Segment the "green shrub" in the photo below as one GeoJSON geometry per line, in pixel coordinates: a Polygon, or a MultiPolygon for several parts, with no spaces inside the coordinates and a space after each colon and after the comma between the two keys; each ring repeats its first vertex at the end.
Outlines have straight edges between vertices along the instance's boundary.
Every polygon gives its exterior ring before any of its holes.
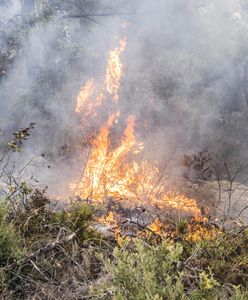
{"type": "Polygon", "coordinates": [[[210,267],[215,277],[220,282],[224,284],[241,285],[246,289],[248,289],[248,280],[247,276],[248,270],[248,230],[246,229],[237,234],[234,232],[228,232],[218,236],[214,239],[207,241],[201,243],[202,254],[197,261],[198,267],[205,269],[208,267],[210,267]]]}
{"type": "Polygon", "coordinates": [[[72,231],[76,233],[79,242],[82,242],[90,238],[94,237],[96,233],[89,227],[91,221],[92,221],[93,217],[93,213],[94,211],[92,207],[86,204],[80,203],[76,203],[72,205],[72,206],[68,211],[64,210],[58,213],[57,214],[57,219],[60,226],[65,226],[72,231]]]}
{"type": "Polygon", "coordinates": [[[185,295],[180,273],[176,273],[175,270],[176,265],[182,253],[182,247],[178,244],[175,246],[169,246],[165,240],[160,246],[151,246],[139,240],[134,240],[133,250],[127,250],[127,245],[123,245],[123,247],[115,249],[113,254],[114,258],[112,259],[101,257],[102,260],[110,277],[102,286],[101,293],[97,295],[104,299],[104,295],[118,299],[122,300],[126,299],[130,300],[171,299],[184,299],[185,295]]]}
{"type": "Polygon", "coordinates": [[[26,191],[27,190],[27,197],[25,204],[18,211],[14,213],[14,220],[13,222],[15,227],[20,233],[23,240],[29,251],[33,251],[57,238],[63,228],[65,231],[77,233],[78,242],[82,242],[90,238],[95,236],[95,231],[91,229],[89,225],[93,218],[93,208],[87,204],[81,203],[75,203],[68,209],[63,209],[59,211],[55,211],[49,207],[50,200],[46,197],[46,190],[41,190],[37,189],[33,190],[27,189],[26,184],[22,184],[22,189],[26,191]]]}
{"type": "Polygon", "coordinates": [[[12,261],[21,257],[24,251],[23,250],[21,244],[21,240],[19,236],[15,230],[13,224],[9,223],[7,219],[8,215],[8,210],[6,206],[5,206],[3,202],[0,202],[0,267],[4,266],[9,262],[11,263],[12,261]]]}
{"type": "Polygon", "coordinates": [[[190,271],[186,268],[179,267],[186,263],[187,259],[183,257],[183,246],[179,243],[172,243],[165,240],[160,245],[154,246],[149,245],[140,240],[134,240],[130,248],[130,243],[126,243],[121,247],[115,249],[111,258],[100,254],[99,257],[104,264],[106,275],[99,280],[92,288],[92,295],[97,299],[134,300],[148,300],[152,299],[161,300],[179,300],[183,299],[196,300],[207,299],[205,300],[230,299],[247,299],[247,292],[242,293],[240,288],[231,285],[225,286],[218,282],[210,269],[202,270],[195,269],[190,271]]]}

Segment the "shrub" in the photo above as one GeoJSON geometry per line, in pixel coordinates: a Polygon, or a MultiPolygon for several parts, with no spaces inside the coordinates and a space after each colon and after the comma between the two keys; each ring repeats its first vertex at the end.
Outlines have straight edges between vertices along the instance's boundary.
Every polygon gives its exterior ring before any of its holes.
{"type": "Polygon", "coordinates": [[[104,298],[104,295],[113,296],[117,299],[141,300],[150,299],[182,299],[185,295],[180,273],[176,273],[175,270],[176,265],[182,253],[182,247],[178,244],[175,246],[170,246],[165,240],[160,246],[151,246],[139,240],[135,240],[132,249],[128,250],[126,243],[123,247],[114,249],[113,260],[105,258],[102,255],[101,258],[105,265],[107,273],[111,276],[103,286],[101,293],[98,297],[104,298]]]}
{"type": "Polygon", "coordinates": [[[172,243],[166,240],[159,245],[155,246],[147,244],[140,240],[133,240],[131,245],[126,242],[119,248],[115,248],[112,259],[101,254],[99,256],[105,267],[106,276],[99,279],[96,285],[92,287],[92,295],[98,299],[139,300],[148,300],[153,299],[160,300],[164,299],[173,300],[189,299],[196,300],[207,299],[205,300],[224,299],[246,299],[247,292],[242,293],[240,288],[230,285],[223,285],[217,281],[210,269],[206,268],[205,270],[194,268],[191,270],[181,267],[187,265],[189,258],[183,258],[183,246],[179,243],[172,243]]]}
{"type": "Polygon", "coordinates": [[[86,240],[95,236],[96,233],[89,227],[91,220],[92,222],[93,216],[93,212],[94,212],[92,207],[86,204],[80,203],[76,203],[72,205],[72,206],[68,211],[64,210],[58,213],[57,214],[57,219],[59,223],[61,226],[65,226],[72,231],[76,233],[79,242],[81,243],[86,240]]]}
{"type": "Polygon", "coordinates": [[[22,248],[21,241],[20,237],[19,236],[15,230],[13,224],[9,223],[7,219],[8,217],[8,210],[6,206],[3,202],[0,202],[0,266],[5,266],[8,262],[11,263],[12,261],[17,259],[21,257],[24,252],[22,248]]]}
{"type": "Polygon", "coordinates": [[[212,270],[214,275],[218,280],[224,284],[242,285],[246,290],[248,287],[248,281],[247,277],[248,267],[248,229],[243,229],[239,233],[231,232],[227,232],[222,234],[218,236],[214,239],[206,241],[201,243],[202,250],[202,254],[197,261],[197,265],[202,268],[210,267],[212,270]]]}
{"type": "Polygon", "coordinates": [[[83,242],[88,239],[95,236],[95,231],[89,227],[93,217],[93,208],[87,204],[81,203],[75,203],[68,209],[62,209],[58,211],[53,210],[49,205],[50,201],[46,196],[46,190],[41,190],[35,189],[34,191],[30,191],[28,194],[25,205],[18,210],[14,215],[14,225],[19,231],[29,250],[34,250],[52,240],[57,238],[61,231],[75,232],[79,243],[83,242]]]}

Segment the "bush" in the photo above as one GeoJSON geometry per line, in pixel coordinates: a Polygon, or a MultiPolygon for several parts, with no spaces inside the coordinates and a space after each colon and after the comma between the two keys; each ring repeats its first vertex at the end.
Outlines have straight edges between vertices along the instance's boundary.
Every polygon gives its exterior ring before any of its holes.
{"type": "Polygon", "coordinates": [[[22,250],[21,240],[19,236],[15,230],[13,224],[9,223],[7,219],[8,217],[8,210],[6,206],[5,206],[3,202],[0,202],[0,267],[4,266],[8,263],[10,263],[15,260],[21,257],[24,253],[23,248],[22,250]]]}
{"type": "Polygon", "coordinates": [[[245,289],[248,289],[248,280],[247,276],[248,270],[248,230],[244,229],[237,233],[233,232],[228,232],[218,236],[214,239],[206,241],[201,243],[202,250],[202,254],[197,263],[199,267],[204,268],[209,267],[213,270],[214,275],[218,280],[224,284],[230,284],[237,285],[241,284],[245,289]]]}
{"type": "Polygon", "coordinates": [[[172,243],[166,240],[159,245],[155,246],[147,244],[140,240],[134,240],[130,248],[130,243],[126,243],[119,248],[115,248],[112,259],[101,254],[100,258],[105,267],[106,276],[100,279],[96,285],[92,288],[93,297],[97,299],[140,300],[148,300],[153,299],[160,300],[164,299],[173,300],[189,299],[196,300],[205,299],[209,300],[218,299],[247,299],[247,292],[242,293],[240,288],[230,285],[223,285],[214,278],[212,271],[208,267],[204,270],[195,268],[191,270],[183,267],[187,265],[189,258],[183,258],[183,246],[179,243],[172,243]]]}
{"type": "Polygon", "coordinates": [[[62,231],[73,232],[76,234],[78,242],[81,243],[88,239],[96,236],[94,231],[89,225],[93,218],[93,208],[87,204],[81,203],[75,203],[70,208],[57,211],[54,210],[49,207],[50,200],[46,197],[46,190],[40,190],[36,189],[33,191],[29,192],[25,205],[16,212],[15,213],[13,219],[14,226],[19,230],[22,238],[30,251],[36,250],[38,248],[45,245],[58,237],[62,231]]]}
{"type": "Polygon", "coordinates": [[[60,226],[65,226],[72,231],[76,233],[79,243],[81,243],[88,239],[95,237],[96,233],[96,232],[89,227],[91,221],[92,221],[93,217],[93,213],[94,211],[92,207],[86,204],[80,203],[76,203],[72,205],[72,206],[68,211],[64,210],[58,213],[57,214],[57,219],[60,226]]]}

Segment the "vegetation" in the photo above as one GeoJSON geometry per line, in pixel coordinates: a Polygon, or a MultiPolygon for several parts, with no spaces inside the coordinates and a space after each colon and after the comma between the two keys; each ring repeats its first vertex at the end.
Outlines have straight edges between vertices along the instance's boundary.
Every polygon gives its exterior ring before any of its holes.
{"type": "MultiPolygon", "coordinates": [[[[155,246],[144,243],[142,240],[133,240],[131,245],[125,244],[121,247],[114,250],[111,259],[101,256],[103,262],[108,275],[105,280],[97,285],[95,294],[98,299],[154,299],[246,299],[248,293],[241,291],[245,289],[243,285],[233,285],[230,280],[224,283],[221,279],[221,274],[213,264],[212,268],[207,263],[203,269],[200,262],[204,259],[204,251],[208,252],[211,247],[202,247],[198,244],[186,245],[179,243],[171,243],[171,241],[165,240],[160,244],[155,246]]],[[[214,264],[216,257],[211,255],[207,258],[214,264]]],[[[237,268],[231,275],[232,277],[238,276],[237,268]]]]}
{"type": "MultiPolygon", "coordinates": [[[[248,189],[248,71],[247,52],[248,5],[242,0],[217,1],[169,0],[144,1],[122,0],[0,0],[0,299],[55,299],[138,300],[248,300],[248,222],[246,193],[248,189]],[[127,129],[133,134],[133,126],[124,130],[127,117],[136,114],[137,135],[144,140],[130,156],[144,148],[148,157],[159,159],[156,170],[161,168],[169,184],[182,187],[190,198],[198,199],[198,218],[187,215],[168,214],[158,207],[150,213],[148,204],[137,208],[133,217],[131,209],[122,207],[121,201],[107,198],[105,207],[94,206],[89,199],[69,198],[64,182],[82,175],[75,166],[83,156],[88,157],[98,130],[112,113],[116,104],[118,119],[113,119],[114,129],[107,126],[112,143],[107,148],[111,149],[126,140],[130,145],[127,129]],[[84,128],[80,115],[75,113],[75,103],[82,84],[92,78],[104,78],[108,52],[117,45],[124,32],[127,36],[127,50],[123,55],[127,63],[123,77],[114,84],[125,101],[121,103],[107,99],[112,94],[99,94],[94,104],[89,106],[88,128],[84,128]],[[48,196],[51,190],[66,198],[66,203],[59,203],[48,196]],[[212,192],[207,182],[218,187],[218,203],[212,203],[212,192]],[[94,106],[99,107],[101,101],[106,103],[103,114],[94,111],[94,106]],[[232,198],[235,188],[240,189],[239,199],[233,203],[232,198]],[[224,214],[221,220],[219,212],[210,209],[210,202],[224,214]],[[149,221],[141,223],[135,221],[144,214],[149,221]],[[245,202],[240,211],[237,204],[240,199],[245,202]],[[119,213],[123,219],[115,221],[115,213],[119,213]],[[107,218],[111,221],[104,227],[101,222],[107,218]],[[237,211],[234,219],[233,205],[237,211]],[[54,186],[55,177],[59,188],[54,186]],[[247,218],[241,221],[241,214],[247,218]]],[[[116,53],[112,51],[117,69],[121,69],[116,53]]],[[[134,169],[144,165],[137,160],[134,169]]],[[[150,176],[148,168],[144,173],[149,181],[150,176]]],[[[158,176],[158,185],[163,176],[158,176]]],[[[98,94],[97,87],[92,93],[98,94]]]]}
{"type": "MultiPolygon", "coordinates": [[[[84,203],[56,212],[43,204],[37,206],[36,201],[45,195],[36,191],[35,196],[31,193],[32,200],[28,209],[21,210],[13,216],[11,210],[7,210],[5,206],[1,207],[0,245],[1,251],[1,292],[7,299],[12,297],[29,299],[48,296],[52,299],[138,299],[247,299],[248,295],[247,265],[248,259],[248,231],[246,227],[228,231],[218,230],[214,236],[201,235],[184,221],[184,231],[181,224],[174,228],[175,234],[170,238],[161,236],[160,239],[144,239],[141,234],[137,237],[123,238],[121,244],[111,238],[102,237],[92,229],[93,217],[92,208],[84,203]],[[192,238],[196,233],[199,238],[192,238]]],[[[198,227],[202,233],[203,228],[209,231],[209,224],[205,223],[198,227]]]]}
{"type": "MultiPolygon", "coordinates": [[[[95,226],[99,211],[88,203],[79,199],[73,201],[70,206],[59,208],[54,207],[46,195],[46,189],[42,190],[31,187],[26,183],[22,181],[15,186],[9,185],[6,190],[7,196],[2,198],[0,210],[0,291],[2,296],[7,299],[37,299],[41,298],[58,299],[115,299],[132,300],[155,299],[159,300],[176,299],[204,299],[208,300],[217,299],[248,299],[248,231],[247,226],[238,226],[226,229],[210,222],[210,216],[201,220],[184,218],[176,222],[168,218],[163,222],[159,221],[155,227],[141,226],[128,236],[120,227],[117,234],[108,236],[98,233],[95,226]]],[[[8,146],[5,154],[20,153],[29,133],[29,127],[14,133],[15,139],[8,146]]],[[[122,209],[119,204],[118,210],[122,209]]],[[[134,226],[135,222],[129,225],[134,226]]]]}
{"type": "MultiPolygon", "coordinates": [[[[162,299],[247,299],[248,295],[248,231],[247,226],[238,225],[227,229],[211,222],[211,216],[205,216],[202,220],[183,218],[176,222],[169,218],[164,221],[157,221],[156,226],[140,226],[127,235],[120,225],[118,232],[110,235],[103,235],[96,231],[96,221],[99,216],[99,209],[80,199],[74,200],[71,205],[57,208],[46,196],[47,190],[36,188],[23,181],[17,181],[11,176],[11,184],[5,184],[0,207],[0,290],[3,297],[7,299],[30,299],[34,298],[65,299],[125,299],[129,300],[162,299]]],[[[13,141],[7,143],[6,150],[2,158],[2,179],[8,178],[8,165],[13,154],[21,155],[25,143],[34,127],[33,122],[29,127],[15,131],[13,141]]],[[[121,204],[112,210],[121,210],[121,204]]],[[[131,227],[138,225],[130,222],[131,227]]]]}
{"type": "Polygon", "coordinates": [[[7,263],[12,262],[17,259],[20,259],[24,253],[21,247],[21,239],[16,230],[13,224],[13,223],[7,221],[8,215],[8,211],[6,206],[1,201],[0,208],[0,263],[1,267],[6,265],[7,263]]]}

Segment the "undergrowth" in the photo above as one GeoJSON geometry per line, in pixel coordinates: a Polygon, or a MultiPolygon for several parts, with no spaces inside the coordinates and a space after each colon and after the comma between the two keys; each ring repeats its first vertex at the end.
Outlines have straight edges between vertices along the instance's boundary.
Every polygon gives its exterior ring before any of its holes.
{"type": "Polygon", "coordinates": [[[183,231],[181,222],[177,224],[171,237],[145,240],[142,236],[125,238],[121,239],[121,245],[112,239],[103,237],[93,229],[92,222],[94,218],[94,208],[87,204],[78,202],[70,207],[56,211],[52,209],[44,191],[30,190],[26,205],[13,212],[10,206],[1,201],[0,212],[0,280],[0,290],[4,299],[87,299],[144,300],[148,299],[165,300],[189,299],[196,300],[204,299],[208,300],[217,299],[248,299],[248,229],[244,227],[227,231],[223,230],[216,230],[212,236],[203,234],[210,228],[208,224],[187,224],[187,220],[183,221],[183,231]],[[196,239],[195,228],[201,231],[196,239]]]}
{"type": "MultiPolygon", "coordinates": [[[[94,225],[98,215],[94,207],[80,200],[67,207],[55,209],[46,195],[46,189],[42,190],[31,187],[24,181],[6,186],[0,204],[0,289],[1,299],[54,299],[145,300],[179,300],[183,299],[192,300],[215,300],[219,299],[244,300],[248,298],[248,228],[243,226],[225,230],[206,220],[202,221],[184,219],[176,223],[169,219],[166,225],[158,221],[154,227],[136,227],[128,237],[124,237],[120,227],[117,235],[113,232],[112,236],[104,236],[97,232],[94,225]],[[154,232],[153,228],[160,230],[154,232]]],[[[30,128],[15,133],[15,139],[9,147],[14,151],[21,150],[22,141],[29,133],[30,128]]]]}
{"type": "Polygon", "coordinates": [[[97,283],[92,286],[92,294],[95,299],[115,299],[122,300],[169,299],[173,300],[186,299],[248,299],[247,282],[247,253],[247,244],[245,239],[243,239],[243,235],[248,235],[246,230],[240,236],[232,237],[228,234],[224,234],[217,237],[209,243],[200,241],[197,243],[174,242],[169,240],[164,240],[158,245],[150,245],[139,239],[135,239],[131,241],[125,241],[120,247],[116,247],[113,252],[111,257],[107,257],[100,253],[99,257],[103,264],[106,276],[99,279],[97,283]],[[240,256],[240,245],[242,248],[242,253],[240,256]]]}

